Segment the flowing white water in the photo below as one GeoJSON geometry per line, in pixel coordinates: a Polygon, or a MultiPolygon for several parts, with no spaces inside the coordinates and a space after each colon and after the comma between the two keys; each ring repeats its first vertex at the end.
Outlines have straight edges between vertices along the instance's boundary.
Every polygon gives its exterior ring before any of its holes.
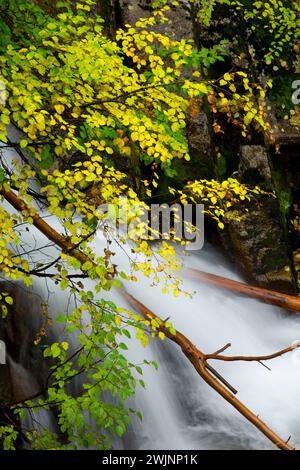
{"type": "MultiPolygon", "coordinates": [[[[154,360],[159,364],[158,372],[151,368],[145,368],[146,391],[139,386],[133,406],[142,411],[144,418],[142,423],[134,420],[125,438],[115,441],[115,447],[129,449],[204,449],[273,448],[270,443],[226,402],[204,383],[176,345],[155,340],[145,349],[134,339],[129,341],[128,357],[134,362],[141,362],[145,359],[154,360]]],[[[274,307],[262,304],[189,279],[184,280],[184,290],[197,292],[192,299],[184,297],[175,298],[167,294],[162,294],[159,287],[149,287],[149,279],[140,276],[138,283],[125,285],[128,291],[163,319],[169,317],[174,326],[206,353],[211,353],[229,342],[233,344],[228,354],[260,355],[272,353],[300,340],[300,318],[274,307]]],[[[217,361],[212,364],[238,391],[238,398],[243,402],[285,439],[292,435],[291,442],[300,446],[300,353],[295,351],[288,355],[268,362],[271,372],[258,363],[224,363],[217,361]]],[[[186,265],[234,279],[239,279],[220,253],[214,248],[207,246],[203,250],[184,259],[186,265]]],[[[49,310],[54,317],[71,307],[66,296],[52,282],[39,279],[35,281],[33,289],[49,303],[49,310]]],[[[55,247],[45,247],[50,243],[32,227],[29,234],[24,230],[23,242],[19,252],[26,251],[35,239],[35,248],[44,247],[30,255],[32,262],[46,262],[54,258],[55,247]]],[[[111,250],[117,252],[114,261],[122,270],[128,268],[128,258],[118,246],[113,246],[111,250]]],[[[112,299],[120,306],[128,306],[118,292],[103,295],[112,299]]],[[[105,244],[105,239],[97,239],[94,246],[96,253],[102,255],[105,244]]],[[[15,364],[16,375],[26,382],[27,372],[22,375],[22,367],[15,364]]],[[[50,420],[45,418],[42,425],[49,425],[50,420]]],[[[56,334],[63,335],[64,330],[57,330],[56,334]]],[[[36,296],[35,302],[40,303],[40,298],[36,296]]],[[[54,221],[50,218],[49,222],[55,226],[54,221]]],[[[5,151],[7,159],[12,157],[5,151]]]]}
{"type": "MultiPolygon", "coordinates": [[[[158,373],[154,368],[146,367],[144,374],[146,390],[138,386],[136,399],[129,404],[135,408],[141,410],[144,418],[142,424],[135,418],[125,438],[114,441],[115,448],[132,449],[205,449],[272,448],[271,444],[234,409],[203,382],[178,347],[167,340],[162,342],[156,338],[145,350],[136,339],[128,340],[128,357],[132,362],[139,363],[144,359],[156,361],[159,365],[158,373]]],[[[141,276],[137,283],[126,283],[127,290],[163,319],[169,317],[171,322],[204,352],[211,353],[229,342],[233,344],[227,354],[258,355],[269,354],[300,340],[300,318],[274,307],[262,304],[189,279],[184,279],[184,288],[190,292],[196,292],[192,299],[184,297],[175,298],[170,294],[162,294],[159,287],[149,287],[149,280],[141,276]]],[[[267,363],[271,372],[258,363],[223,363],[217,360],[212,364],[238,391],[238,398],[243,402],[284,438],[292,437],[292,442],[297,445],[300,440],[300,409],[299,405],[300,389],[299,371],[300,367],[300,353],[295,352],[267,363]]],[[[185,258],[186,265],[231,278],[238,279],[233,270],[215,248],[208,246],[203,250],[185,258]]],[[[62,293],[49,281],[46,289],[45,281],[37,280],[34,287],[44,297],[48,296],[49,310],[53,316],[64,311],[69,303],[66,294],[62,293]]],[[[117,254],[113,261],[125,270],[128,265],[127,257],[117,245],[110,249],[117,254]]],[[[128,306],[119,293],[115,291],[102,296],[112,299],[119,306],[128,306]]],[[[101,256],[105,243],[105,239],[97,239],[94,244],[95,252],[101,256]]],[[[36,233],[37,246],[45,246],[45,241],[36,233]]],[[[42,251],[47,258],[47,248],[42,251]]],[[[88,280],[86,287],[91,287],[88,280]]],[[[60,335],[65,333],[57,331],[60,335]]]]}
{"type": "MultiPolygon", "coordinates": [[[[147,391],[140,390],[137,397],[137,404],[143,410],[145,418],[143,424],[136,423],[133,430],[136,440],[133,445],[143,448],[174,449],[272,448],[269,442],[228,404],[203,382],[176,345],[156,342],[150,349],[149,354],[160,364],[159,373],[149,370],[146,375],[147,391]]],[[[146,279],[140,279],[138,285],[130,288],[131,293],[162,318],[170,317],[171,322],[204,352],[211,353],[229,342],[233,344],[227,354],[258,355],[268,354],[281,349],[300,339],[300,319],[281,310],[193,281],[185,278],[185,288],[190,291],[198,291],[192,300],[185,298],[174,298],[170,295],[161,294],[158,288],[148,288],[146,279]]],[[[212,364],[238,391],[237,397],[286,439],[292,434],[292,440],[296,445],[300,440],[300,411],[299,407],[300,387],[299,373],[300,367],[300,356],[298,350],[288,355],[268,362],[271,372],[258,363],[223,363],[215,360],[212,364]]],[[[191,255],[185,264],[210,272],[235,279],[239,279],[226,264],[223,257],[215,249],[208,247],[199,253],[191,255]]],[[[136,346],[130,349],[134,359],[143,356],[142,348],[136,346]]]]}

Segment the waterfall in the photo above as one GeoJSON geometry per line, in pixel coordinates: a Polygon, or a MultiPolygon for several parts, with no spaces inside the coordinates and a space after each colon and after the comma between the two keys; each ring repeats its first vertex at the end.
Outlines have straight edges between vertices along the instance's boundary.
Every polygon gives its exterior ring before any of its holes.
{"type": "MultiPolygon", "coordinates": [[[[134,418],[125,437],[114,439],[114,448],[119,449],[265,449],[273,448],[270,442],[200,378],[177,346],[169,341],[152,340],[147,348],[143,348],[134,338],[127,341],[128,349],[127,356],[132,362],[139,363],[145,359],[157,361],[159,367],[158,371],[151,367],[145,367],[143,379],[147,389],[138,386],[135,399],[128,404],[143,413],[143,421],[134,418]]],[[[162,294],[160,286],[150,287],[149,280],[141,275],[136,283],[126,283],[126,288],[130,293],[163,319],[169,317],[174,327],[183,333],[205,353],[211,353],[229,342],[233,345],[227,354],[248,355],[262,355],[272,353],[300,340],[300,318],[274,307],[259,303],[255,300],[241,297],[185,277],[183,272],[185,290],[194,294],[191,299],[183,296],[176,298],[169,294],[162,294]]],[[[299,378],[300,354],[296,350],[290,354],[268,362],[269,370],[257,362],[249,363],[236,362],[232,363],[212,362],[213,366],[238,390],[238,398],[257,414],[271,427],[282,436],[288,438],[291,434],[293,443],[297,443],[300,438],[300,410],[298,403],[300,392],[299,378]]],[[[204,249],[184,257],[184,265],[234,279],[240,278],[217,249],[208,245],[204,249]]],[[[36,279],[32,291],[39,294],[30,299],[30,312],[34,302],[40,303],[42,298],[48,302],[52,317],[72,308],[72,301],[50,280],[36,279]]],[[[32,227],[30,234],[24,230],[24,247],[33,236],[37,247],[45,247],[30,256],[48,259],[56,248],[48,245],[43,236],[32,227]]],[[[114,261],[122,271],[128,269],[128,258],[116,243],[110,249],[116,253],[114,261]]],[[[118,291],[99,294],[114,301],[118,306],[129,307],[118,291]]],[[[106,244],[104,237],[94,239],[95,254],[101,255],[106,244]]],[[[19,364],[12,368],[24,382],[29,380],[19,364]]],[[[51,419],[41,412],[41,426],[50,426],[51,419]]],[[[65,333],[62,327],[55,327],[54,334],[61,339],[65,333]]],[[[93,285],[89,279],[86,283],[87,289],[93,285]]],[[[53,225],[54,219],[48,222],[53,225]]]]}
{"type": "MultiPolygon", "coordinates": [[[[136,396],[130,405],[143,413],[143,423],[134,418],[125,437],[114,440],[114,447],[118,449],[272,449],[270,442],[200,378],[177,346],[168,340],[162,341],[154,339],[145,350],[136,339],[130,339],[128,343],[128,359],[139,364],[145,359],[157,361],[159,370],[148,367],[144,370],[145,389],[138,386],[136,396]]],[[[194,294],[192,298],[182,297],[175,298],[170,294],[162,294],[160,286],[150,287],[148,279],[140,275],[137,283],[126,283],[126,290],[163,319],[169,317],[174,327],[183,333],[205,353],[211,353],[230,342],[232,346],[228,353],[232,355],[261,355],[273,353],[300,340],[300,318],[283,310],[257,302],[187,278],[183,273],[185,290],[194,294]]],[[[269,370],[257,362],[218,362],[212,364],[238,391],[237,397],[264,420],[275,431],[295,444],[300,441],[300,408],[298,402],[300,395],[299,371],[300,367],[300,352],[296,351],[268,362],[269,370]]],[[[32,289],[26,290],[19,284],[11,286],[18,292],[19,300],[15,305],[15,318],[8,335],[11,342],[18,338],[12,354],[8,350],[8,362],[13,378],[14,387],[19,389],[17,395],[36,389],[43,373],[42,358],[35,355],[33,343],[34,335],[41,321],[36,314],[42,301],[48,303],[48,310],[54,319],[53,335],[62,339],[66,334],[63,326],[55,325],[55,316],[72,308],[72,301],[51,280],[35,279],[32,289]],[[24,323],[27,332],[24,338],[24,323]]],[[[217,249],[207,245],[204,249],[184,257],[184,265],[233,279],[240,279],[234,269],[217,249]]],[[[25,227],[20,227],[22,243],[19,249],[22,256],[30,248],[37,248],[35,252],[31,251],[28,258],[33,264],[37,262],[46,263],[58,254],[58,249],[33,227],[28,232],[25,227]]],[[[128,271],[128,257],[118,245],[114,244],[110,249],[115,252],[114,263],[118,265],[120,270],[128,271]]],[[[114,301],[119,306],[129,307],[117,291],[107,293],[99,294],[114,301]]],[[[94,243],[95,253],[101,256],[106,243],[105,238],[96,237],[94,243]]],[[[52,418],[45,412],[40,412],[41,427],[54,426],[52,418]]],[[[5,157],[9,166],[15,155],[14,151],[5,150],[5,157]]],[[[55,229],[62,230],[54,217],[49,216],[47,220],[55,229]]],[[[92,281],[85,281],[86,287],[92,287],[92,281]]],[[[5,207],[11,211],[10,207],[4,203],[5,207]]]]}
{"type": "MultiPolygon", "coordinates": [[[[176,345],[157,341],[149,347],[148,355],[159,363],[159,372],[148,370],[146,376],[147,389],[137,391],[137,404],[144,412],[144,423],[134,423],[132,429],[133,438],[125,443],[126,448],[134,448],[173,449],[255,449],[272,448],[269,442],[233,408],[204,383],[176,345]]],[[[210,353],[230,342],[233,346],[228,350],[230,355],[265,355],[284,348],[300,339],[300,318],[275,307],[265,305],[189,279],[184,279],[185,290],[196,293],[191,300],[186,298],[174,298],[170,295],[161,294],[158,288],[148,288],[146,279],[139,279],[138,285],[129,287],[131,293],[162,318],[169,317],[174,326],[186,336],[205,353],[210,353]]],[[[257,362],[250,363],[213,361],[212,365],[238,390],[237,397],[282,436],[292,436],[292,441],[298,443],[300,435],[300,412],[298,404],[300,393],[299,373],[300,355],[296,350],[291,355],[283,356],[267,363],[270,371],[257,362]]],[[[215,248],[208,246],[203,250],[185,259],[186,265],[234,279],[240,279],[215,248]]],[[[137,345],[130,349],[134,360],[144,353],[137,345]]]]}

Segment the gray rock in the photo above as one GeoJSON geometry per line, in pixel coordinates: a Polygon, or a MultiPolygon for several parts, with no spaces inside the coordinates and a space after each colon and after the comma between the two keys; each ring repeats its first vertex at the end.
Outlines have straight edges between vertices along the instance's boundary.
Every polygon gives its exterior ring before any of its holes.
{"type": "Polygon", "coordinates": [[[1,282],[1,292],[7,292],[14,298],[14,304],[8,307],[8,315],[4,320],[0,315],[0,339],[5,343],[6,349],[6,364],[0,365],[0,403],[7,406],[12,403],[26,399],[43,388],[45,379],[48,372],[45,365],[41,344],[35,346],[35,341],[45,321],[41,312],[41,301],[38,295],[35,295],[22,287],[17,283],[1,282]]]}
{"type": "MultiPolygon", "coordinates": [[[[153,28],[156,32],[174,36],[175,40],[188,39],[193,39],[193,28],[192,21],[188,19],[186,12],[183,8],[179,7],[175,9],[167,12],[166,17],[172,22],[158,25],[153,28]]],[[[121,18],[123,24],[127,23],[133,25],[141,18],[146,18],[152,16],[151,5],[151,1],[143,0],[139,1],[133,0],[120,0],[121,18]]]]}
{"type": "Polygon", "coordinates": [[[189,151],[191,156],[191,160],[195,166],[195,171],[193,174],[193,178],[209,178],[214,177],[214,167],[213,156],[212,141],[209,129],[209,124],[207,116],[203,111],[199,110],[197,113],[189,114],[187,117],[187,137],[189,145],[189,151]]]}
{"type": "Polygon", "coordinates": [[[253,205],[247,213],[242,214],[239,221],[230,221],[227,234],[228,239],[225,243],[233,253],[234,259],[250,280],[254,280],[259,286],[294,294],[296,290],[295,280],[292,271],[291,262],[284,237],[282,228],[277,217],[278,212],[277,201],[272,198],[267,198],[258,205],[253,205]]]}
{"type": "Polygon", "coordinates": [[[271,171],[269,163],[267,150],[264,146],[258,145],[242,145],[240,151],[239,175],[242,180],[247,180],[247,176],[252,172],[257,173],[258,178],[264,181],[268,185],[266,186],[271,186],[272,178],[271,171]]]}

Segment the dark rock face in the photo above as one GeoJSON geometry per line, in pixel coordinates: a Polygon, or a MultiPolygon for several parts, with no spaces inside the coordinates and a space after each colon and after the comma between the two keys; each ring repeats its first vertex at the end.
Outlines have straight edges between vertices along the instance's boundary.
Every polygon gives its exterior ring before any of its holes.
{"type": "Polygon", "coordinates": [[[251,278],[260,286],[288,293],[296,293],[296,288],[289,255],[284,237],[282,228],[278,220],[278,208],[276,200],[267,198],[260,204],[249,209],[249,212],[241,216],[241,221],[231,221],[228,228],[228,239],[230,247],[233,251],[235,260],[245,273],[251,278]]]}
{"type": "MultiPolygon", "coordinates": [[[[290,256],[287,247],[287,242],[280,216],[280,208],[276,199],[272,197],[266,197],[258,204],[252,205],[246,213],[242,214],[240,220],[230,222],[228,227],[229,243],[235,259],[246,275],[260,286],[289,293],[296,293],[296,286],[290,256]]],[[[243,145],[240,150],[239,171],[239,176],[242,181],[255,185],[260,184],[268,190],[273,190],[272,173],[267,148],[260,145],[243,145]]]]}
{"type": "Polygon", "coordinates": [[[113,37],[117,28],[118,16],[118,4],[117,0],[99,0],[96,6],[94,6],[93,14],[99,14],[104,20],[104,25],[103,23],[104,31],[111,37],[113,37]]]}
{"type": "Polygon", "coordinates": [[[6,406],[12,403],[23,400],[27,398],[41,390],[46,373],[41,344],[34,344],[42,327],[44,320],[41,309],[41,300],[38,296],[25,289],[20,285],[7,282],[1,282],[1,292],[8,292],[14,299],[14,304],[8,308],[8,316],[4,319],[0,317],[0,340],[5,343],[6,351],[6,364],[0,364],[0,402],[1,406],[6,406]]]}
{"type": "Polygon", "coordinates": [[[189,177],[195,179],[197,178],[206,179],[213,178],[215,174],[213,155],[212,142],[211,136],[209,130],[209,122],[206,113],[200,110],[188,114],[187,119],[187,137],[189,146],[189,150],[191,158],[191,162],[195,168],[189,177]]]}
{"type": "Polygon", "coordinates": [[[239,174],[240,179],[248,182],[252,179],[254,184],[261,182],[265,183],[268,188],[271,188],[272,177],[269,163],[267,150],[264,146],[258,145],[242,145],[240,151],[239,174]]]}
{"type": "MultiPolygon", "coordinates": [[[[183,8],[179,7],[174,10],[171,10],[166,13],[166,17],[172,22],[155,26],[153,29],[158,32],[173,35],[176,40],[187,39],[193,39],[193,26],[191,21],[187,17],[186,11],[183,8]]],[[[151,8],[151,0],[119,0],[122,24],[129,24],[133,25],[141,18],[149,17],[152,15],[151,8]]]]}

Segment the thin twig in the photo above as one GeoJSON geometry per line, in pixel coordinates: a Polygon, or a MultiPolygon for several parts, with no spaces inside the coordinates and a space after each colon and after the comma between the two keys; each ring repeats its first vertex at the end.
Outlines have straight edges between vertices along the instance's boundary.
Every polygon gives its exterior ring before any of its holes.
{"type": "Polygon", "coordinates": [[[209,354],[205,355],[206,359],[210,359],[226,361],[244,361],[248,362],[255,361],[257,362],[271,360],[277,358],[286,354],[300,347],[300,342],[286,348],[272,354],[263,356],[229,356],[221,355],[217,353],[209,354]]]}

